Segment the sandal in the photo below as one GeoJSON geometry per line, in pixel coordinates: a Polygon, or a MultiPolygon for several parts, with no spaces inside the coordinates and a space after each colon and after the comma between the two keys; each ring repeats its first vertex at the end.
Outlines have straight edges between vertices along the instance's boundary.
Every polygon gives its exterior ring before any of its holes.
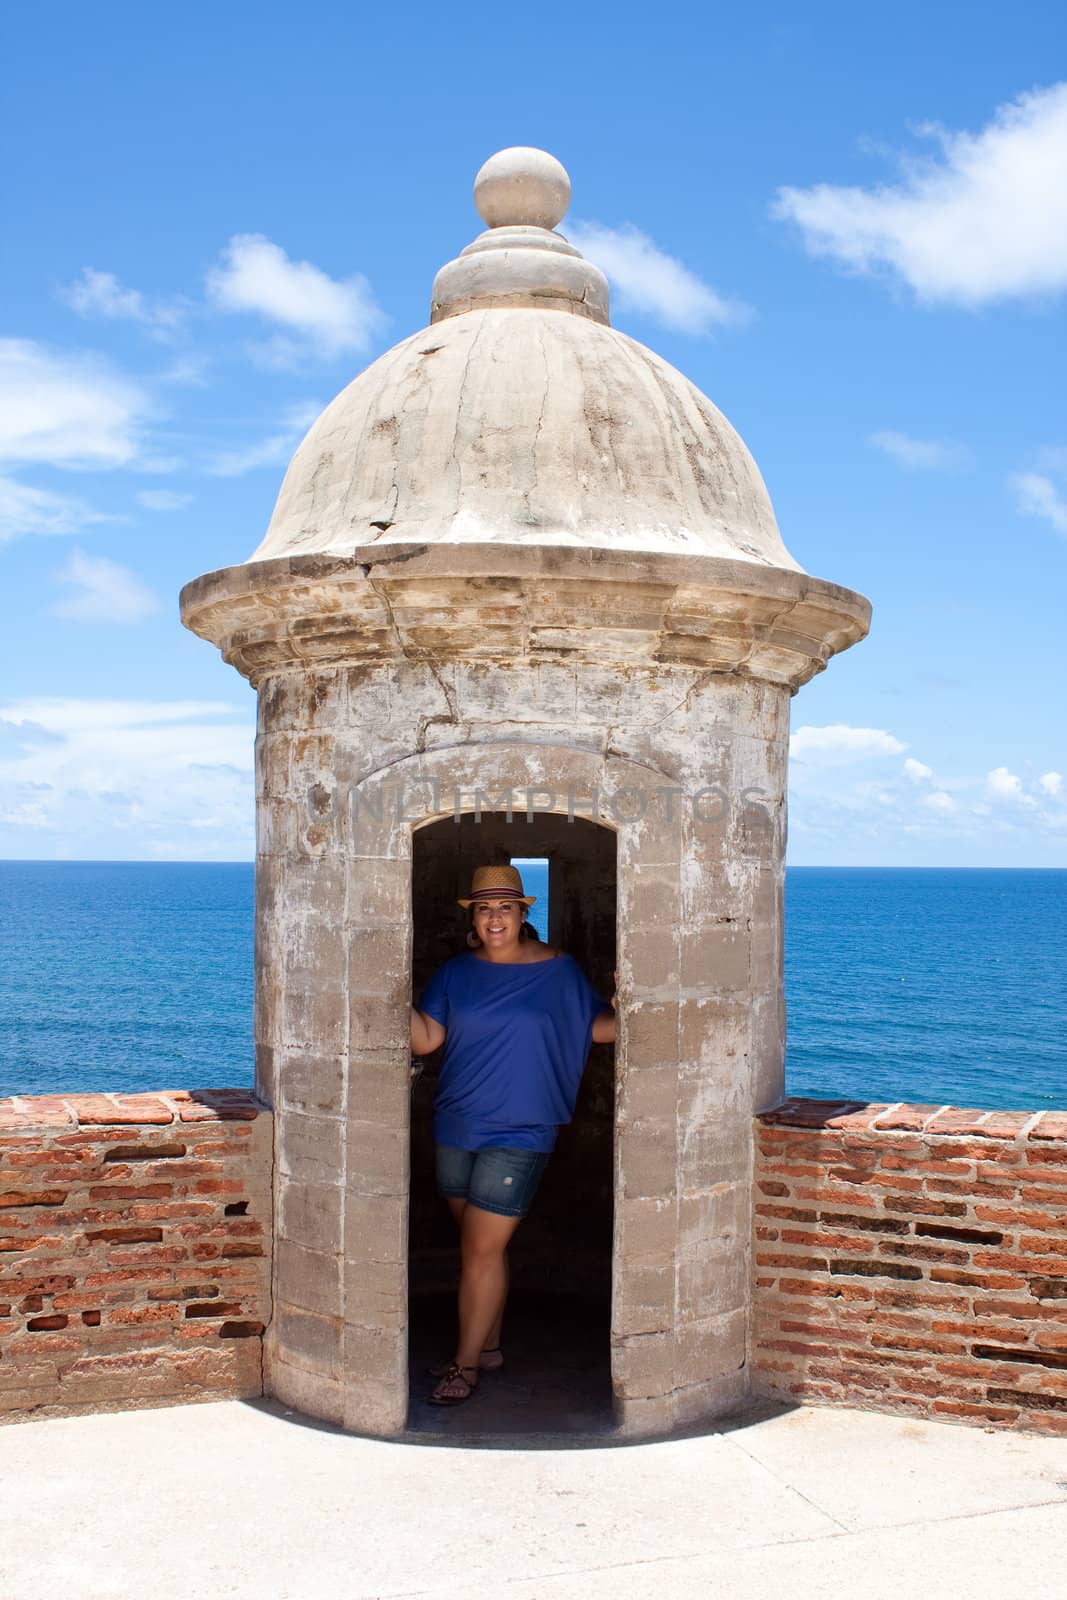
{"type": "MultiPolygon", "coordinates": [[[[504,1364],[501,1346],[483,1348],[479,1362],[479,1372],[494,1372],[500,1370],[504,1364]],[[487,1361],[486,1357],[499,1358],[487,1361]]],[[[428,1375],[438,1379],[445,1377],[452,1363],[443,1363],[426,1369],[428,1375]]]]}
{"type": "Polygon", "coordinates": [[[449,1366],[441,1381],[435,1388],[429,1397],[429,1403],[444,1406],[461,1404],[472,1396],[477,1386],[477,1368],[473,1367],[462,1368],[453,1361],[449,1366]],[[446,1393],[447,1386],[461,1384],[466,1388],[464,1393],[446,1393]]]}

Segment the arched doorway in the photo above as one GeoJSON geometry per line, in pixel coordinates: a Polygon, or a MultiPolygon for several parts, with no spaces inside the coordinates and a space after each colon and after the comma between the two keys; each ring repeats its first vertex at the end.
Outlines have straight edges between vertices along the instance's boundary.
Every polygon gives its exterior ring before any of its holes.
{"type": "MultiPolygon", "coordinates": [[[[611,1330],[615,1077],[612,1047],[592,1047],[572,1124],[564,1127],[533,1209],[516,1234],[510,1251],[512,1288],[504,1331],[505,1369],[483,1379],[477,1398],[463,1407],[463,1432],[490,1435],[537,1431],[586,1432],[612,1427],[611,1330]]],[[[538,912],[543,912],[547,886],[547,938],[576,959],[601,993],[611,996],[616,958],[616,837],[614,831],[579,818],[472,813],[431,823],[415,831],[412,842],[413,993],[417,996],[435,967],[462,949],[466,923],[455,900],[468,891],[474,866],[522,859],[541,862],[538,912]]],[[[426,1059],[412,1090],[409,1231],[409,1431],[437,1431],[443,1427],[441,1410],[427,1405],[427,1365],[450,1354],[455,1334],[454,1310],[458,1263],[454,1225],[433,1184],[432,1106],[438,1057],[426,1059]]]]}

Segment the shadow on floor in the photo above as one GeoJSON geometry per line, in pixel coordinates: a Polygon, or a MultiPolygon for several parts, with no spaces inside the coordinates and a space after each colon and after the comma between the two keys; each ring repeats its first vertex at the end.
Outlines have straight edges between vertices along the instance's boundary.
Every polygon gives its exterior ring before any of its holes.
{"type": "Polygon", "coordinates": [[[455,1295],[441,1293],[414,1295],[410,1305],[410,1401],[406,1436],[496,1443],[519,1436],[556,1436],[560,1442],[610,1434],[614,1427],[610,1373],[610,1305],[561,1294],[515,1291],[509,1301],[503,1339],[505,1366],[498,1372],[482,1373],[475,1394],[460,1406],[445,1408],[427,1403],[434,1382],[425,1369],[452,1357],[455,1340],[455,1295]]]}

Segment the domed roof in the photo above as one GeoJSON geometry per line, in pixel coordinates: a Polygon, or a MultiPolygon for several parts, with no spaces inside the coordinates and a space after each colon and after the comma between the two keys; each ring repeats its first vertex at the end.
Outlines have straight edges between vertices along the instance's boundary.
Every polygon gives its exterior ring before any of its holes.
{"type": "Polygon", "coordinates": [[[770,499],[752,456],[730,423],[691,382],[644,346],[610,327],[604,276],[553,230],[566,211],[571,186],[562,167],[544,152],[518,149],[491,157],[476,179],[475,200],[490,228],[437,275],[431,326],[400,343],[360,374],[319,416],[290,463],[268,532],[250,561],[302,554],[347,555],[370,544],[530,544],[718,556],[802,572],[781,541],[770,499]]]}

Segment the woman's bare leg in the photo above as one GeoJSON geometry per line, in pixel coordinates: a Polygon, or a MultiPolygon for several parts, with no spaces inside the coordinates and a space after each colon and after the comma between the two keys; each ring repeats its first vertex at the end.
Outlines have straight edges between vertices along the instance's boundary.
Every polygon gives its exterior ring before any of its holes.
{"type": "Polygon", "coordinates": [[[454,1377],[443,1377],[432,1393],[431,1400],[438,1402],[465,1399],[477,1381],[480,1359],[494,1321],[498,1317],[507,1285],[506,1247],[522,1218],[499,1216],[468,1203],[463,1214],[461,1238],[462,1266],[459,1293],[459,1337],[454,1363],[461,1371],[454,1377]]]}
{"type": "Polygon", "coordinates": [[[508,1281],[505,1251],[521,1219],[487,1212],[469,1203],[464,1214],[461,1239],[462,1267],[459,1295],[459,1339],[455,1360],[462,1367],[476,1366],[495,1322],[499,1317],[508,1281]]]}
{"type": "MultiPolygon", "coordinates": [[[[495,1353],[499,1351],[501,1345],[503,1317],[509,1291],[510,1273],[508,1257],[505,1248],[503,1287],[498,1309],[486,1339],[484,1349],[495,1353]]],[[[468,1204],[467,1199],[460,1197],[448,1197],[448,1205],[462,1237],[464,1215],[468,1204]]],[[[502,1363],[498,1359],[490,1365],[494,1368],[502,1363]]]]}

